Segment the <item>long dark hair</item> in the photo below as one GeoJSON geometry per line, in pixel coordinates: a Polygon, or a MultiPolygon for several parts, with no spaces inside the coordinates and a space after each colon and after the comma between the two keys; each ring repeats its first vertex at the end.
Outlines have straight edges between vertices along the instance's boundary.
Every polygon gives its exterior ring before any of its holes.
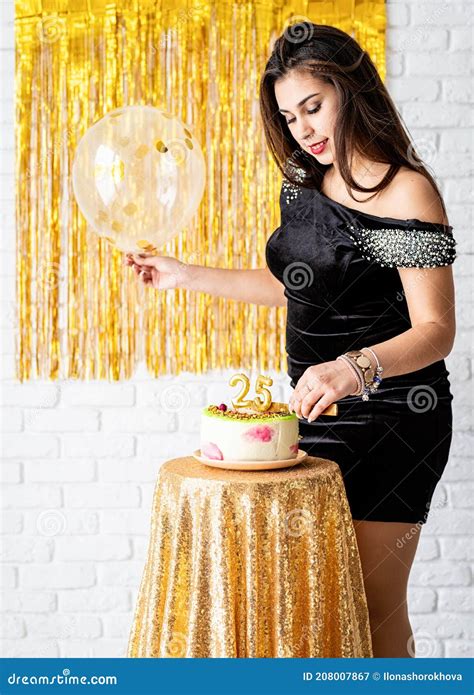
{"type": "Polygon", "coordinates": [[[279,111],[274,89],[274,82],[296,69],[307,72],[325,82],[333,85],[339,98],[339,106],[334,131],[335,154],[340,172],[353,200],[351,189],[373,194],[368,200],[387,187],[402,165],[419,172],[430,181],[438,195],[445,215],[446,209],[436,182],[417,153],[406,128],[370,57],[351,36],[335,27],[305,22],[288,27],[275,43],[260,83],[260,107],[266,141],[273,158],[286,179],[298,185],[320,190],[324,174],[328,167],[302,149],[293,137],[283,116],[279,111]],[[384,177],[377,185],[367,188],[362,186],[353,178],[350,167],[350,158],[352,153],[372,161],[390,165],[384,177]]]}

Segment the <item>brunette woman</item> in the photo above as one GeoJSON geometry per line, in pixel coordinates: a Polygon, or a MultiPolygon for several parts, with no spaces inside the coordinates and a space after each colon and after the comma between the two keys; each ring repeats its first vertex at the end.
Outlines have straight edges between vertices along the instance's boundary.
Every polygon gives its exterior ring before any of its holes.
{"type": "Polygon", "coordinates": [[[260,101],[263,125],[269,150],[284,175],[280,198],[281,224],[267,240],[265,269],[234,270],[188,265],[169,257],[127,258],[143,282],[157,289],[181,287],[248,302],[287,308],[286,346],[292,393],[290,405],[300,418],[301,448],[311,454],[338,462],[342,472],[358,540],[376,658],[415,656],[415,647],[407,609],[407,585],[422,526],[426,522],[433,493],[447,463],[452,434],[452,395],[444,358],[450,353],[456,335],[452,267],[456,244],[437,185],[417,154],[398,113],[368,54],[347,34],[334,27],[304,23],[300,31],[286,32],[276,41],[261,81],[260,101]],[[338,417],[321,414],[328,406],[337,401],[338,417]]]}

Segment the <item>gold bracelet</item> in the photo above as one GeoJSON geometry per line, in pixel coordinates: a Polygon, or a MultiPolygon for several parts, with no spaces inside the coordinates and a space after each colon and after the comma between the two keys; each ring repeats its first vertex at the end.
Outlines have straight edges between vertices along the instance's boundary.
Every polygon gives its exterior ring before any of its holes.
{"type": "Polygon", "coordinates": [[[353,350],[345,353],[354,363],[360,370],[362,374],[364,385],[372,383],[373,379],[375,375],[375,371],[372,366],[370,359],[363,353],[359,350],[353,350]]]}
{"type": "Polygon", "coordinates": [[[381,383],[383,370],[375,353],[369,348],[367,348],[375,357],[377,365],[375,369],[374,369],[370,360],[366,355],[359,350],[355,350],[345,353],[345,356],[351,359],[354,366],[356,365],[362,376],[363,383],[362,394],[362,400],[366,401],[369,400],[369,394],[375,392],[381,383]]]}

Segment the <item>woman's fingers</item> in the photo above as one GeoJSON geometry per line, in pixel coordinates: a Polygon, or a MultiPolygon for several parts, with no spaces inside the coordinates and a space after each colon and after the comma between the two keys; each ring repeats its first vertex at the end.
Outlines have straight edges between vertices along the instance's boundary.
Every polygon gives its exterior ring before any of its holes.
{"type": "Polygon", "coordinates": [[[156,289],[167,289],[176,288],[182,279],[183,269],[185,265],[176,259],[164,256],[143,256],[139,254],[127,254],[124,264],[132,268],[134,272],[137,276],[144,284],[153,286],[156,289]]]}
{"type": "Polygon", "coordinates": [[[296,413],[299,418],[303,417],[307,419],[310,415],[313,408],[317,405],[319,400],[324,396],[324,390],[317,386],[315,386],[309,390],[305,383],[297,385],[289,401],[290,409],[291,410],[296,413]]]}
{"type": "Polygon", "coordinates": [[[156,264],[156,258],[158,257],[151,255],[147,256],[143,256],[139,254],[132,254],[132,258],[135,263],[139,265],[146,266],[155,266],[156,264]]]}
{"type": "MultiPolygon", "coordinates": [[[[131,268],[140,281],[147,285],[155,284],[155,279],[152,275],[152,273],[155,269],[152,267],[146,266],[136,262],[134,259],[134,254],[127,253],[123,261],[123,265],[131,268]]],[[[137,256],[141,261],[146,259],[137,256]]]]}
{"type": "Polygon", "coordinates": [[[308,414],[307,418],[308,422],[312,422],[324,412],[328,407],[334,403],[334,398],[330,398],[326,395],[323,395],[317,402],[308,414]]]}
{"type": "MultiPolygon", "coordinates": [[[[294,405],[294,410],[298,417],[309,419],[314,414],[314,410],[319,408],[324,395],[320,390],[314,390],[309,393],[300,400],[296,397],[294,405]]],[[[325,409],[322,407],[321,412],[325,409]]]]}
{"type": "MultiPolygon", "coordinates": [[[[325,393],[321,390],[316,389],[304,397],[301,403],[301,413],[303,417],[309,420],[311,414],[319,410],[322,399],[325,399],[325,393]]],[[[321,412],[325,409],[322,407],[321,412]]]]}
{"type": "Polygon", "coordinates": [[[139,266],[135,264],[132,267],[133,271],[138,277],[141,281],[151,280],[151,275],[150,271],[139,266]]]}

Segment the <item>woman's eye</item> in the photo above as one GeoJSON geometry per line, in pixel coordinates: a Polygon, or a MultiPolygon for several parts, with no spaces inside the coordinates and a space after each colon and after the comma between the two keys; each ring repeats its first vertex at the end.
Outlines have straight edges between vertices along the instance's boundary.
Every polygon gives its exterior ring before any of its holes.
{"type": "MultiPolygon", "coordinates": [[[[321,107],[320,103],[319,105],[312,109],[307,111],[308,114],[313,114],[317,112],[321,107]]],[[[296,119],[293,118],[293,119],[287,121],[287,125],[288,125],[294,122],[296,119]]]]}

